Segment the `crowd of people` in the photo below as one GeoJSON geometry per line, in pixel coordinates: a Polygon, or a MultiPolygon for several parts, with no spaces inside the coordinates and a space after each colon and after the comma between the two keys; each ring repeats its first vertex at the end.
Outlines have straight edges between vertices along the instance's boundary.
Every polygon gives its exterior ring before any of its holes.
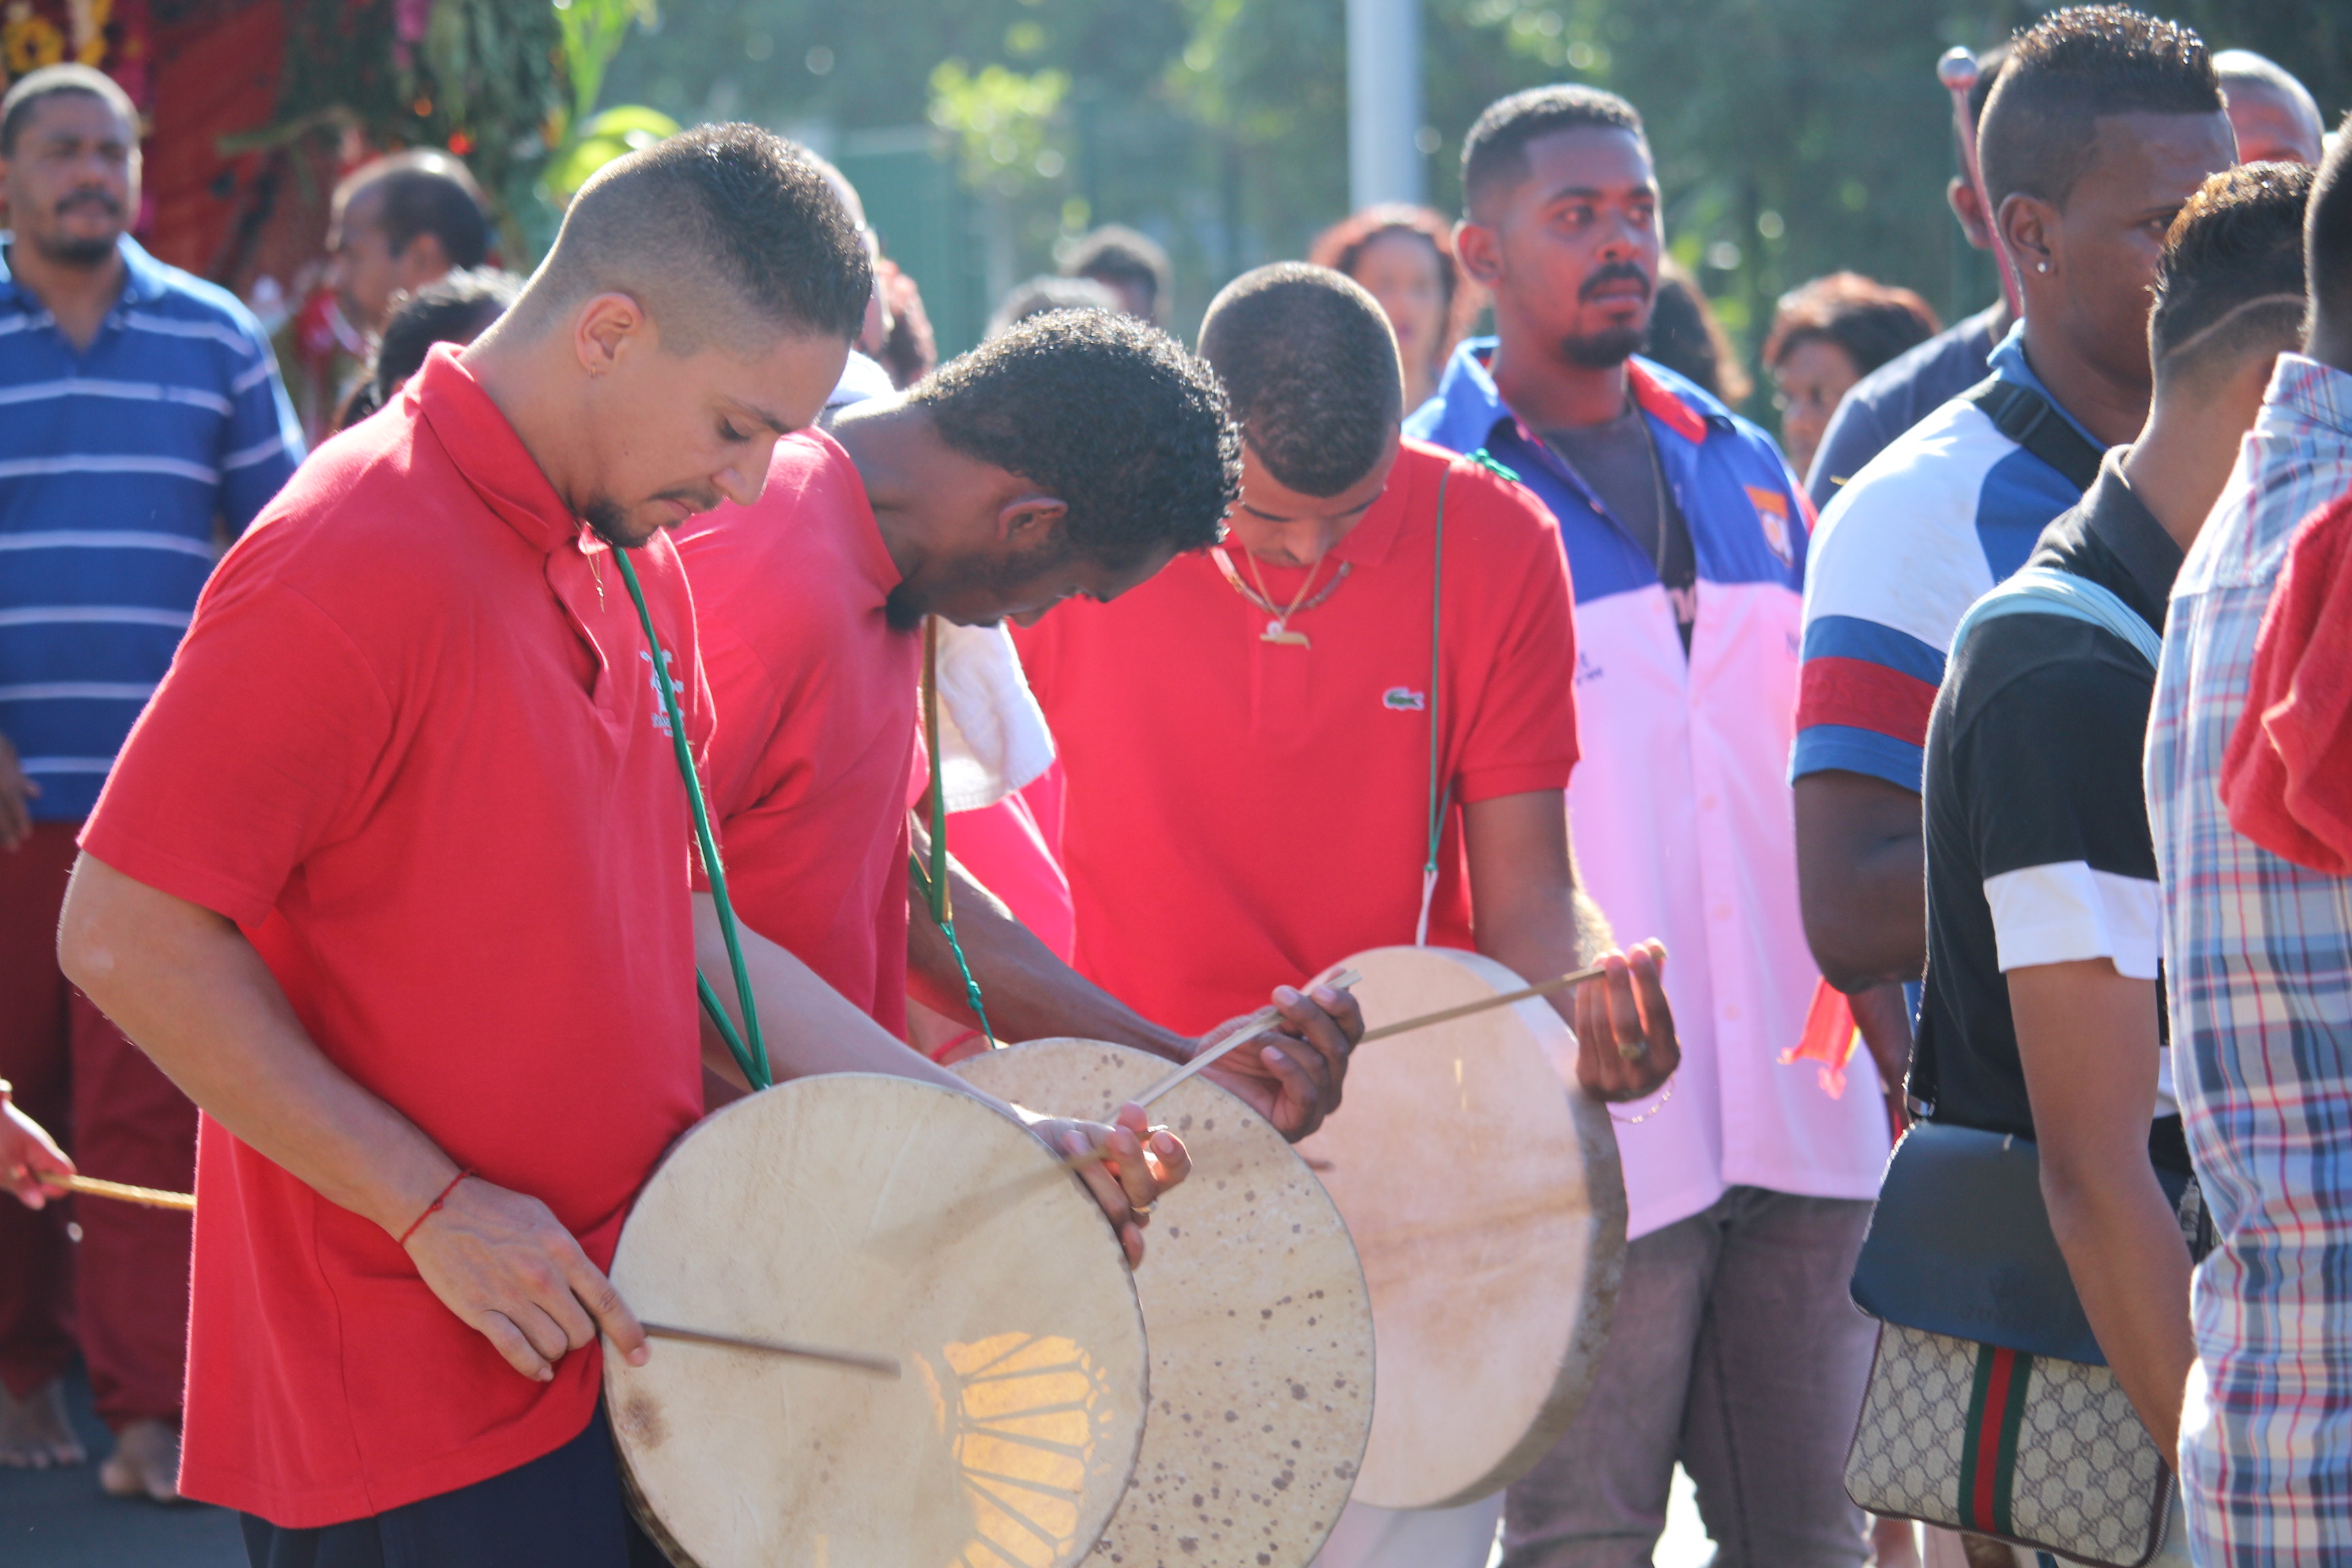
{"type": "MultiPolygon", "coordinates": [[[[1190,350],[1169,335],[1170,258],[1135,229],[1097,229],[1001,301],[980,347],[940,363],[915,281],[890,262],[838,171],[764,131],[711,125],[622,158],[583,186],[536,272],[500,270],[485,197],[456,157],[406,152],[356,169],[333,196],[333,282],[370,361],[308,444],[252,313],[138,247],[138,120],[108,77],[67,65],[20,79],[0,124],[0,1465],[83,1463],[58,1392],[77,1354],[115,1441],[108,1492],[235,1507],[256,1565],[658,1563],[622,1507],[595,1349],[643,1361],[645,1335],[600,1270],[659,1151],[752,1080],[695,1015],[694,971],[739,973],[779,1072],[882,1071],[974,1093],[944,1066],[1002,1041],[1076,1036],[1182,1058],[1271,994],[1283,1022],[1209,1071],[1289,1139],[1340,1114],[1356,1002],[1304,976],[1384,943],[1470,948],[1528,977],[1604,971],[1554,1002],[1578,1037],[1565,1087],[1609,1103],[1630,1208],[1622,1279],[1597,1384],[1570,1428],[1507,1491],[1450,1510],[1347,1509],[1320,1568],[1485,1568],[1647,1563],[1680,1466],[1726,1568],[2167,1561],[2221,1565],[2352,1563],[2352,1306],[2342,1269],[2352,1204],[2352,151],[2281,67],[2121,5],[2056,10],[1980,58],[1957,101],[1952,216],[2000,273],[2001,299],[1948,328],[1916,292],[1841,270],[1788,292],[1760,342],[1780,435],[1746,420],[1740,353],[1670,257],[1641,111],[1593,87],[1540,87],[1493,103],[1464,139],[1462,215],[1373,207],[1218,292],[1190,350]],[[2035,1457],[2034,1389],[2094,1387],[2125,1482],[2035,1457]],[[74,1171],[196,1195],[205,1220],[62,1196],[74,1171]],[[688,798],[707,794],[725,881],[696,858],[688,798]],[[1939,1355],[1959,1382],[1916,1404],[1939,1355]]],[[[1188,1152],[1138,1114],[1097,1125],[1003,1108],[1069,1152],[1134,1260],[1188,1152]]]]}

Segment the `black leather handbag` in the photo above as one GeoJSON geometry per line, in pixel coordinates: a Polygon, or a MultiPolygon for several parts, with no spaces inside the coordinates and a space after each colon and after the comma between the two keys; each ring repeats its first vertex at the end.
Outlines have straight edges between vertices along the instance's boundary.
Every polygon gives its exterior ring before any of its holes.
{"type": "MultiPolygon", "coordinates": [[[[1845,1468],[1846,1490],[1859,1507],[2112,1568],[2141,1568],[2162,1549],[2173,1489],[2171,1470],[2103,1358],[2049,1223],[2040,1187],[2037,1148],[2030,1139],[1924,1121],[1914,1126],[1894,1152],[1851,1286],[1855,1304],[1883,1325],[1860,1422],[1845,1468]]],[[[2158,1169],[2189,1239],[2205,1230],[2200,1200],[2191,1178],[2158,1169]]]]}

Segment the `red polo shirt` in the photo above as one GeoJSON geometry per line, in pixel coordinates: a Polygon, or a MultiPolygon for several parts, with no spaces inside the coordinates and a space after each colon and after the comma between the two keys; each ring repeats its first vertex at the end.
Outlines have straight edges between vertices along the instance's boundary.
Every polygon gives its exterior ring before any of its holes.
{"type": "Polygon", "coordinates": [[[797,957],[883,1026],[903,1037],[906,1030],[908,796],[918,731],[921,637],[888,627],[883,605],[901,577],[886,549],[855,464],[831,437],[811,430],[778,443],[761,499],[750,509],[727,505],[688,525],[678,545],[695,586],[703,658],[719,714],[710,773],[730,897],[743,921],[797,957]]]}
{"type": "MultiPolygon", "coordinates": [[[[447,349],[437,349],[394,409],[332,440],[308,462],[213,574],[171,671],[131,733],[81,840],[88,852],[130,877],[236,921],[327,1057],[486,1180],[543,1199],[600,1266],[608,1264],[627,1205],[662,1152],[700,1112],[688,807],[639,623],[615,568],[584,534],[485,391],[447,349]]],[[[182,1487],[188,1494],[300,1529],[367,1515],[482,1480],[554,1449],[584,1427],[599,1394],[598,1349],[568,1354],[545,1385],[520,1375],[435,1297],[390,1234],[323,1198],[205,1118],[201,1130],[182,1487]]],[[[634,557],[682,694],[691,740],[705,743],[709,709],[698,668],[691,605],[673,547],[659,537],[634,557]]]]}
{"type": "MultiPolygon", "coordinates": [[[[1052,722],[1067,770],[1064,856],[1076,911],[1077,968],[1150,1018],[1192,1034],[1260,1005],[1272,985],[1297,983],[1354,951],[1413,941],[1426,850],[1432,738],[1431,637],[1437,488],[1447,463],[1439,785],[1453,787],[1430,933],[1433,944],[1471,947],[1470,912],[1460,832],[1460,806],[1517,793],[1564,790],[1578,755],[1572,684],[1576,658],[1569,579],[1556,524],[1531,495],[1464,458],[1408,440],[1383,493],[1319,567],[1318,592],[1341,562],[1350,573],[1325,602],[1291,621],[1311,648],[1261,641],[1268,616],[1242,599],[1207,553],[1187,556],[1110,605],[1068,602],[1018,636],[1029,678],[1052,722]]],[[[1307,574],[1259,565],[1273,602],[1288,605],[1307,574]]],[[[1226,552],[1248,582],[1238,544],[1226,552]]]]}

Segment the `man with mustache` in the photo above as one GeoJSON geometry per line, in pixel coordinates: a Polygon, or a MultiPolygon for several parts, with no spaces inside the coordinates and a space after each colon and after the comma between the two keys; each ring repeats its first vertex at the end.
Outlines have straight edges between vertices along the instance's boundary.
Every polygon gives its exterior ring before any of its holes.
{"type": "Polygon", "coordinates": [[[1664,1091],[1615,1109],[1631,1214],[1622,1289],[1598,1383],[1575,1424],[1507,1500],[1504,1560],[1514,1568],[1646,1563],[1661,1528],[1675,1462],[1688,1468],[1725,1563],[1860,1564],[1864,1534],[1840,1478],[1867,1372],[1873,1335],[1845,1289],[1889,1142],[1880,1096],[1778,1059],[1799,1043],[1819,975],[1802,942],[1786,765],[1797,679],[1797,635],[1810,510],[1771,439],[1689,383],[1640,358],[1662,243],[1657,181],[1640,117],[1622,98],[1580,85],[1533,89],[1494,103],[1466,137],[1457,255],[1494,298],[1497,338],[1465,343],[1407,433],[1463,452],[1483,449],[1516,473],[1557,518],[1575,590],[1578,766],[1567,794],[1581,879],[1617,930],[1665,940],[1664,989],[1678,1026],[1684,1065],[1664,1091]]]}
{"type": "MultiPolygon", "coordinates": [[[[216,554],[215,536],[241,532],[291,474],[303,451],[267,341],[252,315],[229,293],[157,261],[124,233],[141,198],[137,114],[123,90],[100,71],[72,64],[28,72],[0,100],[0,180],[12,237],[0,252],[0,1072],[25,1112],[61,1131],[79,1162],[105,1177],[178,1191],[194,1170],[197,1116],[186,1099],[59,973],[54,935],[77,837],[142,706],[165,671],[216,554]]],[[[182,1215],[100,1204],[76,1205],[82,1238],[69,1272],[67,1205],[38,1212],[5,1202],[0,1215],[0,1465],[42,1467],[82,1458],[64,1417],[57,1381],[73,1353],[69,1305],[100,1413],[118,1436],[100,1479],[116,1495],[174,1496],[188,1293],[189,1220],[182,1215]]]]}

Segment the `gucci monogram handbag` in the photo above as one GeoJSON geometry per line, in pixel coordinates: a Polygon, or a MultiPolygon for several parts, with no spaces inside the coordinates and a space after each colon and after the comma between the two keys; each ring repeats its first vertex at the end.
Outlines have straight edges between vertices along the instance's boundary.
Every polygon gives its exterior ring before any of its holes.
{"type": "MultiPolygon", "coordinates": [[[[2095,1342],[2051,1229],[2040,1191],[2037,1151],[2031,1140],[1926,1121],[1911,1129],[1894,1154],[1851,1287],[1855,1304],[1883,1325],[1844,1481],[1853,1501],[1874,1513],[1923,1521],[2108,1568],[2141,1568],[2162,1548],[2174,1484],[2168,1461],[2137,1417],[2095,1342]]],[[[2158,1170],[2178,1211],[2195,1223],[2198,1201],[2193,1181],[2158,1170]]]]}

